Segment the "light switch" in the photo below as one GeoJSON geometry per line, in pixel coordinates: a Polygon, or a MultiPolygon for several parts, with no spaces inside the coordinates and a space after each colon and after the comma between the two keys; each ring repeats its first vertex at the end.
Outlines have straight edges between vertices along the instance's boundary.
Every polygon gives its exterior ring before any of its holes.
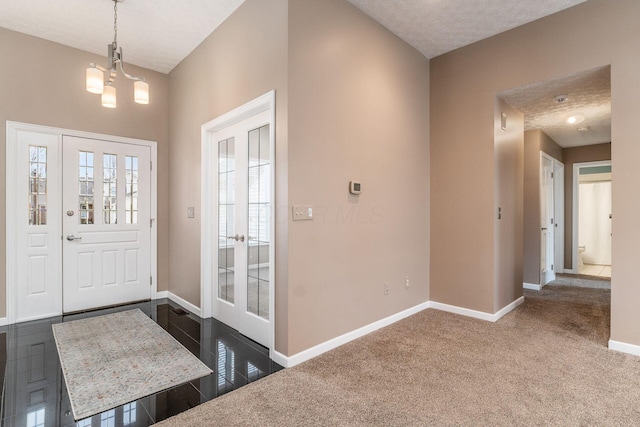
{"type": "Polygon", "coordinates": [[[313,220],[313,207],[309,205],[293,205],[293,221],[309,220],[313,220]]]}
{"type": "Polygon", "coordinates": [[[195,212],[194,207],[188,207],[187,210],[187,216],[190,220],[191,219],[195,218],[195,212]]]}

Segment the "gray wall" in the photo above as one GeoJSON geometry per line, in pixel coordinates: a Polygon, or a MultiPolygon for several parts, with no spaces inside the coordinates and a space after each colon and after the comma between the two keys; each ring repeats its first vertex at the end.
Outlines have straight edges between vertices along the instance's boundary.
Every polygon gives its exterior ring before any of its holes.
{"type": "MultiPolygon", "coordinates": [[[[145,106],[133,103],[133,83],[120,75],[116,81],[118,108],[108,109],[101,106],[99,96],[85,92],[85,71],[90,62],[105,64],[107,58],[23,34],[0,28],[0,91],[0,146],[6,146],[6,120],[105,134],[158,141],[158,215],[156,224],[158,228],[158,291],[167,290],[168,284],[168,160],[168,79],[166,75],[128,65],[128,73],[144,76],[150,85],[150,104],[145,106]]],[[[5,317],[6,237],[5,205],[6,201],[6,152],[4,148],[0,152],[0,248],[0,317],[5,317]]]]}

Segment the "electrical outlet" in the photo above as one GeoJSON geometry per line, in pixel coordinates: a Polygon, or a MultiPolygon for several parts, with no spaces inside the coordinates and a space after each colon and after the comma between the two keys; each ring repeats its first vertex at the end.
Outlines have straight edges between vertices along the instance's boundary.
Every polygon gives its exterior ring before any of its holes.
{"type": "Polygon", "coordinates": [[[408,289],[410,286],[410,281],[408,276],[404,279],[406,279],[405,282],[405,289],[408,289]]]}
{"type": "Polygon", "coordinates": [[[384,284],[384,294],[385,296],[389,295],[389,284],[390,283],[386,282],[384,284]]]}

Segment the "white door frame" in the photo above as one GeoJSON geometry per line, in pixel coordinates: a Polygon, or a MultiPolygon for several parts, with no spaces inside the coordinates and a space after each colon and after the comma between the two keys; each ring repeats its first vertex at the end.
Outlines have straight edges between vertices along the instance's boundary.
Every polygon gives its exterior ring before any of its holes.
{"type": "MultiPolygon", "coordinates": [[[[214,274],[214,268],[217,272],[218,258],[218,251],[214,250],[213,243],[217,241],[217,235],[218,211],[212,207],[216,205],[218,164],[213,137],[214,133],[264,111],[270,111],[270,123],[271,157],[273,166],[271,170],[271,180],[275,183],[275,91],[271,91],[203,125],[201,129],[201,205],[202,212],[201,233],[201,314],[203,318],[213,317],[213,298],[216,298],[217,280],[218,274],[214,274]]],[[[275,324],[275,269],[270,267],[269,306],[270,333],[269,344],[270,357],[273,358],[274,350],[275,324]]],[[[271,187],[271,236],[275,236],[275,185],[271,187]]],[[[270,264],[275,268],[275,237],[270,244],[270,264]]]]}
{"type": "MultiPolygon", "coordinates": [[[[574,163],[573,168],[573,198],[572,205],[573,203],[572,214],[573,219],[572,222],[572,269],[571,273],[575,274],[579,273],[578,261],[579,231],[579,172],[580,168],[585,167],[612,166],[612,160],[606,160],[604,161],[598,161],[574,163]]],[[[613,170],[612,172],[612,178],[613,176],[613,170]]]]}
{"type": "MultiPolygon", "coordinates": [[[[551,162],[552,181],[551,190],[553,193],[551,198],[552,212],[551,224],[547,224],[547,228],[550,228],[552,237],[551,245],[550,245],[553,251],[553,255],[551,258],[552,271],[551,275],[552,279],[550,281],[555,280],[555,236],[555,216],[556,212],[555,207],[555,176],[553,175],[555,168],[554,158],[543,151],[540,151],[540,174],[539,178],[540,198],[540,208],[543,205],[542,200],[547,196],[543,192],[541,181],[543,172],[542,165],[542,160],[547,160],[551,162]]],[[[542,253],[548,249],[542,246],[542,234],[540,238],[541,243],[540,264],[540,286],[544,287],[548,282],[545,275],[543,273],[544,265],[542,265],[542,253]]]]}
{"type": "Polygon", "coordinates": [[[563,163],[554,158],[553,162],[554,176],[554,206],[555,236],[554,234],[555,244],[554,248],[555,256],[555,260],[554,264],[556,273],[564,273],[565,269],[564,268],[565,222],[564,205],[565,199],[564,188],[565,182],[564,167],[563,163]]]}
{"type": "MultiPolygon", "coordinates": [[[[17,273],[17,227],[18,221],[16,209],[16,180],[20,178],[16,177],[17,133],[23,131],[48,134],[58,136],[59,149],[62,153],[62,136],[72,136],[84,138],[104,140],[129,144],[141,145],[150,147],[152,165],[157,165],[157,142],[60,128],[10,121],[6,121],[6,128],[6,324],[15,323],[17,296],[17,285],[16,281],[17,273]]],[[[157,216],[157,167],[152,167],[151,174],[151,216],[152,220],[151,235],[151,299],[157,299],[157,225],[154,220],[157,216]]],[[[61,297],[58,316],[62,314],[62,299],[61,297]]],[[[58,251],[62,251],[62,240],[60,242],[58,251]]],[[[60,292],[62,292],[62,278],[60,277],[60,292]]]]}

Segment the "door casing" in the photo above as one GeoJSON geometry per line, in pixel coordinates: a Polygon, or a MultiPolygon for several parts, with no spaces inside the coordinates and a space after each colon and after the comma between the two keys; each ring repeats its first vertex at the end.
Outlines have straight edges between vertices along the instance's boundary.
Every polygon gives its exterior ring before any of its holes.
{"type": "MultiPolygon", "coordinates": [[[[158,295],[157,288],[157,226],[155,222],[157,215],[157,166],[157,142],[145,140],[52,127],[11,121],[6,121],[6,128],[6,267],[6,316],[4,320],[0,320],[0,324],[11,324],[16,322],[17,286],[17,236],[18,213],[16,208],[17,190],[17,182],[20,178],[16,176],[16,159],[18,151],[18,132],[22,131],[47,134],[58,137],[60,154],[62,149],[62,136],[73,136],[83,138],[96,139],[131,144],[149,146],[151,150],[152,169],[151,174],[151,218],[154,219],[151,229],[151,275],[152,279],[151,290],[151,298],[155,299],[158,295]]],[[[62,314],[62,279],[60,270],[59,284],[60,300],[57,316],[62,314]]],[[[57,248],[62,254],[62,240],[57,248]]],[[[58,179],[62,179],[60,175],[58,179]]]]}

